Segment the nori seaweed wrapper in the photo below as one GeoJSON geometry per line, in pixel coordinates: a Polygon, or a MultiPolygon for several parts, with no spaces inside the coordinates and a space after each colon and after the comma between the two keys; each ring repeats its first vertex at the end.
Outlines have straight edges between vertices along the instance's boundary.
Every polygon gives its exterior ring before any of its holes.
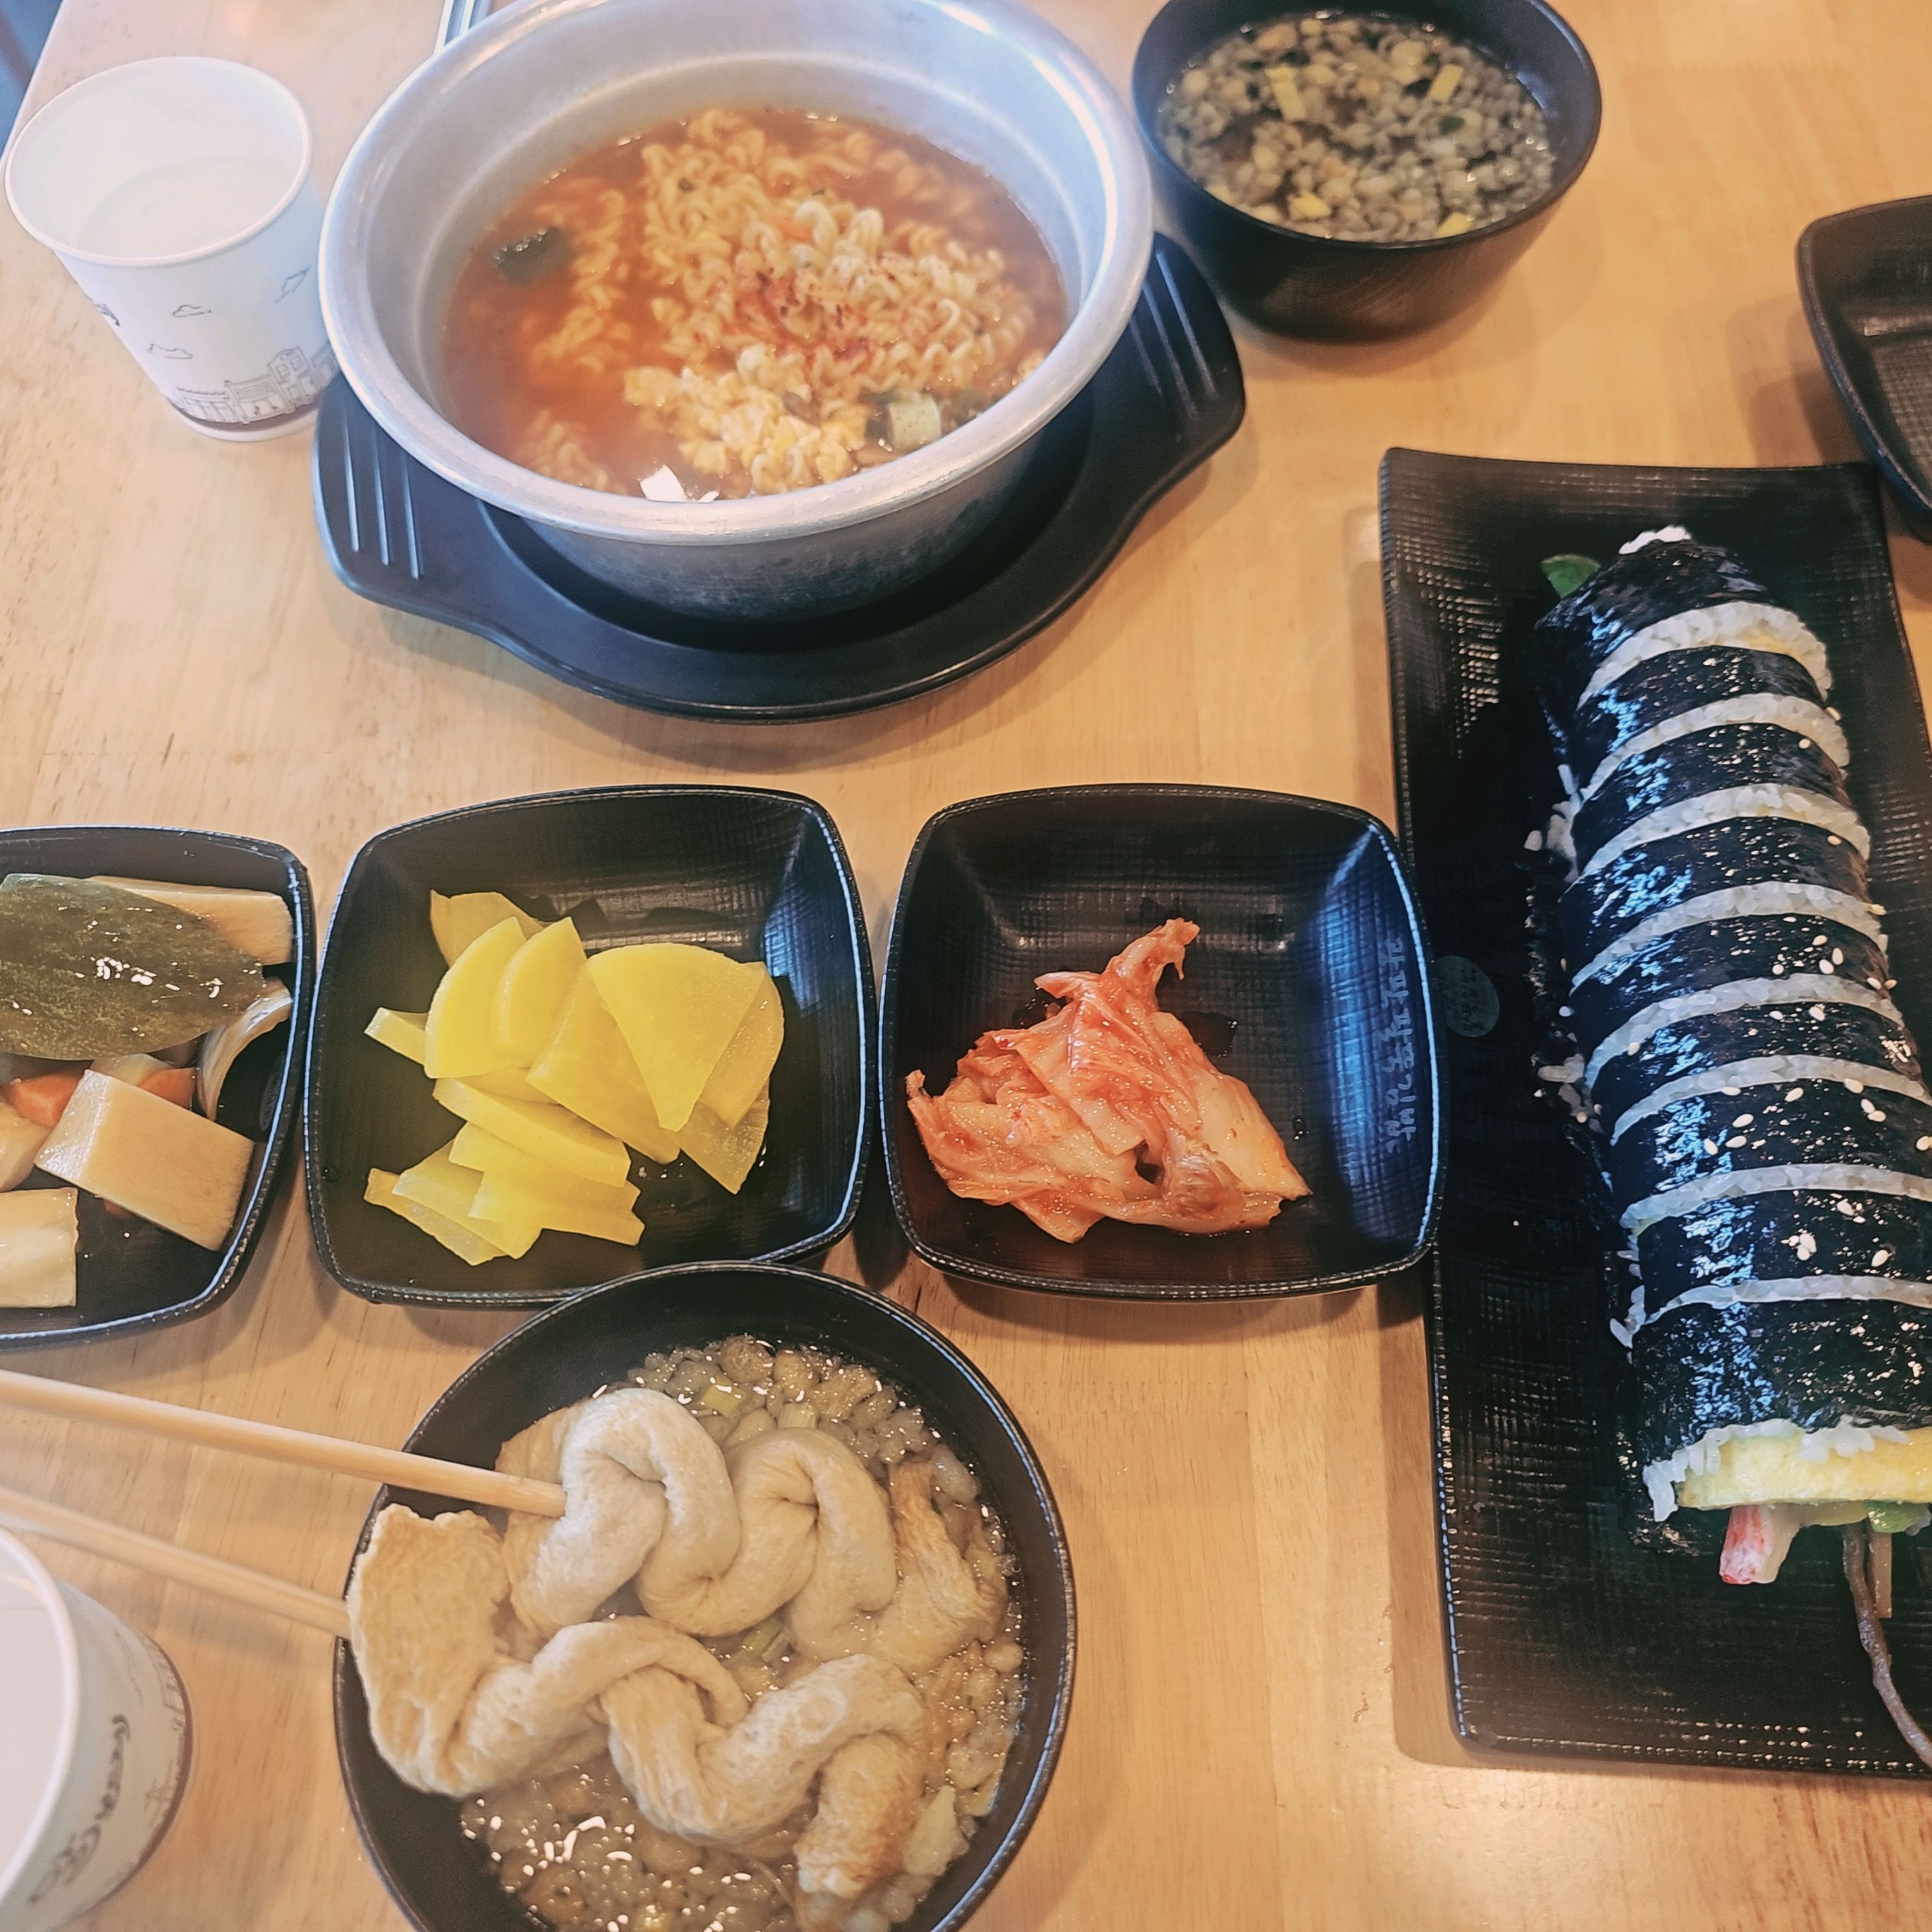
{"type": "Polygon", "coordinates": [[[1847,838],[1816,825],[1788,818],[1752,817],[1696,826],[1631,848],[1587,878],[1579,878],[1564,891],[1558,908],[1566,958],[1579,970],[1608,944],[1652,914],[1708,894],[1765,883],[1791,883],[1834,890],[1862,902],[1870,896],[1865,860],[1847,838]]]}
{"type": "Polygon", "coordinates": [[[1651,1196],[1714,1176],[1798,1163],[1845,1163],[1932,1178],[1932,1105],[1887,1090],[1864,1088],[1856,1093],[1840,1082],[1800,1079],[1744,1087],[1736,1095],[1718,1092],[1682,1098],[1631,1125],[1612,1146],[1609,1160],[1612,1195],[1620,1210],[1651,1196]]]}
{"type": "Polygon", "coordinates": [[[1632,1420],[1635,1457],[1640,1466],[1666,1460],[1714,1429],[1769,1421],[1786,1421],[1804,1430],[1829,1429],[1844,1421],[1912,1429],[1932,1426],[1932,1310],[1876,1299],[1852,1304],[1840,1300],[1690,1304],[1670,1311],[1637,1331],[1631,1356],[1636,1397],[1632,1420]]]}
{"type": "Polygon", "coordinates": [[[1561,738],[1577,784],[1586,784],[1606,758],[1641,732],[1700,706],[1750,694],[1825,703],[1806,665],[1786,652],[1714,645],[1708,648],[1667,652],[1640,662],[1603,690],[1581,701],[1561,738]]]}
{"type": "Polygon", "coordinates": [[[1838,976],[1880,992],[1888,991],[1888,970],[1882,950],[1865,934],[1822,916],[1775,914],[1712,921],[1666,933],[1637,948],[1608,974],[1577,984],[1570,994],[1576,1038],[1586,1058],[1618,1028],[1655,1001],[1736,981],[1822,971],[1828,964],[1838,976]]]}
{"type": "Polygon", "coordinates": [[[1597,667],[1636,633],[1683,612],[1737,601],[1774,604],[1777,601],[1727,551],[1690,542],[1654,542],[1612,559],[1539,620],[1535,634],[1539,684],[1552,718],[1567,721],[1597,667]]]}
{"type": "Polygon", "coordinates": [[[1745,1060],[1777,1055],[1802,1054],[1849,1061],[1915,1078],[1922,1076],[1912,1036],[1898,1018],[1840,1001],[1796,1001],[1699,1015],[1660,1027],[1632,1053],[1618,1053],[1599,1070],[1590,1096],[1606,1127],[1612,1130],[1622,1115],[1640,1100],[1672,1080],[1745,1060]]]}
{"type": "Polygon", "coordinates": [[[1653,812],[1711,794],[1742,786],[1772,785],[1822,794],[1848,806],[1843,772],[1820,744],[1780,726],[1761,723],[1717,726],[1633,755],[1617,768],[1599,792],[1576,811],[1571,830],[1578,864],[1583,866],[1610,840],[1653,812]]]}
{"type": "MultiPolygon", "coordinates": [[[[1653,1223],[1638,1238],[1637,1252],[1648,1310],[1653,1316],[1681,1295],[1699,1290],[1730,1290],[1752,1282],[1790,1281],[1822,1276],[1868,1276],[1902,1282],[1932,1282],[1932,1201],[1900,1195],[1831,1189],[1804,1189],[1711,1202],[1691,1213],[1653,1223]]],[[[1847,1298],[1836,1303],[1840,1319],[1856,1320],[1859,1309],[1847,1298]]]]}

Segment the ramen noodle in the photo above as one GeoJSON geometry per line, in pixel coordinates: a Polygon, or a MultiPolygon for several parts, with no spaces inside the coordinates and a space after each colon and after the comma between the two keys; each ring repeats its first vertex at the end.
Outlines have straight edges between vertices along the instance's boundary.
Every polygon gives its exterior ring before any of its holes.
{"type": "Polygon", "coordinates": [[[1036,367],[1065,326],[1065,298],[1044,244],[1010,196],[982,172],[923,141],[862,122],[787,111],[712,110],[589,152],[524,196],[482,237],[460,271],[448,314],[442,359],[451,416],[458,426],[502,456],[567,484],[668,500],[768,494],[837,481],[928,443],[985,410],[1036,367]]]}

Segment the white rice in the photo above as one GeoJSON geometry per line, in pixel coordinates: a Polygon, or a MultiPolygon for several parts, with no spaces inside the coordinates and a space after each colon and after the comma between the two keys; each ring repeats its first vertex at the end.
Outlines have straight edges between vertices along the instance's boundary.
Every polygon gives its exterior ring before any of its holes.
{"type": "Polygon", "coordinates": [[[1795,614],[1779,607],[1746,601],[1735,601],[1672,616],[1632,634],[1611,652],[1592,675],[1578,700],[1579,707],[1642,662],[1672,652],[1716,646],[1739,647],[1792,656],[1808,669],[1822,694],[1829,695],[1830,674],[1823,646],[1795,614]]]}
{"type": "Polygon", "coordinates": [[[1659,1221],[1679,1217],[1715,1201],[1743,1198],[1766,1192],[1808,1190],[1886,1194],[1932,1202],[1932,1178],[1848,1162],[1795,1163],[1711,1175],[1639,1201],[1624,1214],[1621,1224],[1634,1237],[1659,1221]]]}
{"type": "Polygon", "coordinates": [[[1731,918],[1792,914],[1810,914],[1861,932],[1883,949],[1888,942],[1870,903],[1830,888],[1790,882],[1773,882],[1719,890],[1654,913],[1613,940],[1573,976],[1575,986],[1610,974],[1648,943],[1674,932],[1731,918]]]}
{"type": "Polygon", "coordinates": [[[1579,876],[1588,877],[1601,871],[1628,850],[1686,831],[1742,818],[1782,818],[1812,824],[1851,844],[1863,856],[1870,854],[1870,835],[1854,811],[1828,796],[1798,788],[1768,784],[1724,788],[1658,808],[1633,823],[1597,849],[1579,876]]]}
{"type": "Polygon", "coordinates": [[[1694,541],[1688,529],[1682,526],[1670,525],[1641,532],[1619,547],[1619,555],[1634,554],[1654,544],[1672,542],[1690,542],[1694,541]]]}
{"type": "Polygon", "coordinates": [[[1823,1055],[1765,1055],[1735,1061],[1719,1067],[1684,1076],[1666,1083],[1628,1108],[1613,1123],[1610,1138],[1614,1144],[1630,1126],[1683,1100],[1762,1085],[1804,1082],[1839,1082],[1865,1088],[1882,1088],[1932,1106],[1932,1095],[1922,1082],[1888,1069],[1823,1055]]]}
{"type": "Polygon", "coordinates": [[[1608,1036],[1590,1059],[1583,1074],[1586,1087],[1593,1085],[1604,1066],[1618,1054],[1635,1053],[1660,1029],[1697,1018],[1756,1008],[1810,1004],[1851,1004],[1904,1024],[1903,1016],[1885,993],[1837,976],[1794,974],[1782,977],[1746,979],[1670,997],[1646,1006],[1608,1036]]]}
{"type": "Polygon", "coordinates": [[[1810,700],[1764,692],[1727,698],[1690,708],[1640,731],[1606,755],[1583,788],[1581,798],[1587,802],[1628,759],[1700,731],[1726,724],[1765,724],[1782,727],[1808,742],[1814,740],[1842,770],[1849,766],[1850,752],[1842,728],[1825,710],[1810,700]]]}
{"type": "Polygon", "coordinates": [[[1932,1306],[1932,1282],[1892,1279],[1881,1276],[1822,1275],[1744,1282],[1731,1286],[1715,1286],[1688,1291],[1653,1312],[1648,1318],[1654,1320],[1669,1311],[1694,1305],[1712,1306],[1820,1300],[1873,1300],[1892,1301],[1920,1307],[1932,1306]]]}
{"type": "Polygon", "coordinates": [[[1887,1425],[1865,1425],[1848,1420],[1826,1430],[1802,1431],[1791,1422],[1775,1420],[1746,1425],[1729,1425],[1709,1431],[1672,1456],[1646,1466],[1642,1473],[1657,1521],[1665,1521],[1677,1507],[1676,1486],[1688,1474],[1706,1473],[1718,1466],[1722,1446],[1734,1438],[1762,1436],[1802,1437],[1798,1455],[1805,1461],[1822,1462],[1831,1454],[1848,1456],[1870,1452],[1880,1440],[1904,1443],[1910,1439],[1906,1431],[1887,1425]]]}

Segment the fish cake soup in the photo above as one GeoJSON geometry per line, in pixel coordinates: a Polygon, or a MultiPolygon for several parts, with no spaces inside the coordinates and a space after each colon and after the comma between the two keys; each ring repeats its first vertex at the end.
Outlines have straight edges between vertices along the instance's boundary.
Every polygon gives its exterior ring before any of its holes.
{"type": "Polygon", "coordinates": [[[1009,194],[978,169],[915,136],[862,121],[789,110],[712,109],[592,149],[526,193],[479,238],[460,270],[447,315],[442,356],[446,404],[456,426],[499,454],[565,483],[666,500],[770,494],[838,481],[926,446],[981,412],[1036,368],[1066,327],[1066,297],[1046,246],[1009,194]]]}

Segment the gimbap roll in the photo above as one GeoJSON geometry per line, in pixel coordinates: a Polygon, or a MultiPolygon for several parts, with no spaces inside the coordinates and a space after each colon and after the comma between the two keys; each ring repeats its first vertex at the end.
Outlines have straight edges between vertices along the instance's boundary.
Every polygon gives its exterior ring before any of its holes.
{"type": "Polygon", "coordinates": [[[1845,784],[1854,752],[1829,704],[1831,670],[1819,638],[1730,556],[1672,530],[1640,538],[1566,594],[1536,629],[1534,680],[1561,758],[1567,794],[1550,844],[1570,862],[1556,917],[1586,1120],[1598,1136],[1613,1207],[1634,1244],[1636,1289],[1612,1316],[1631,1349],[1632,1432],[1650,1511],[1660,1522],[1679,1508],[1732,1511],[1723,1571],[1728,1581],[1770,1581],[1795,1531],[1807,1522],[1872,1522],[1886,1531],[1926,1519],[1932,1497],[1932,1091],[1892,992],[1880,908],[1869,898],[1870,838],[1845,784]]]}
{"type": "Polygon", "coordinates": [[[1932,1099],[1916,1082],[1867,1069],[1862,1078],[1786,1079],[1688,1094],[1639,1116],[1610,1148],[1610,1175],[1613,1198],[1627,1224],[1635,1226],[1663,1216],[1682,1192],[1705,1200],[1720,1196],[1722,1179],[1754,1171],[1806,1166],[1864,1166],[1932,1178],[1932,1099]]]}
{"type": "Polygon", "coordinates": [[[1663,532],[1642,540],[1604,566],[1544,617],[1538,628],[1538,681],[1567,759],[1575,770],[1568,738],[1580,710],[1639,664],[1666,654],[1728,646],[1793,656],[1806,668],[1819,692],[1828,695],[1830,676],[1823,645],[1793,614],[1780,607],[1735,559],[1721,550],[1697,544],[1680,532],[1663,532]]]}
{"type": "Polygon", "coordinates": [[[1638,1239],[1636,1254],[1643,1294],[1628,1324],[1633,1328],[1687,1302],[1720,1305],[1750,1300],[1885,1298],[1932,1304],[1932,1198],[1843,1188],[1791,1189],[1712,1200],[1684,1214],[1652,1222],[1638,1239]]]}
{"type": "Polygon", "coordinates": [[[1638,833],[1651,818],[1694,801],[1749,788],[1816,794],[1848,814],[1850,809],[1841,769],[1815,739],[1772,723],[1722,724],[1637,752],[1618,763],[1600,789],[1581,801],[1573,821],[1572,840],[1579,866],[1588,872],[1600,853],[1608,852],[1604,863],[1642,842],[1638,833]]]}
{"type": "Polygon", "coordinates": [[[1814,824],[1790,818],[1756,818],[1702,825],[1628,848],[1609,865],[1574,883],[1562,894],[1558,912],[1567,960],[1580,969],[1613,940],[1659,913],[1765,880],[1813,887],[1856,904],[1869,904],[1865,860],[1856,846],[1814,824]]]}
{"type": "Polygon", "coordinates": [[[1590,1090],[1598,1118],[1613,1142],[1642,1114],[1696,1091],[1727,1090],[1750,1084],[1806,1078],[1864,1078],[1879,1084],[1903,1078],[1918,1091],[1922,1078],[1912,1039],[1898,1015],[1842,1001],[1799,998],[1774,1004],[1760,1003],[1666,1021],[1603,1064],[1590,1090]]]}
{"type": "Polygon", "coordinates": [[[1642,659],[1580,707],[1568,736],[1568,761],[1581,792],[1586,796],[1599,787],[1616,764],[1631,752],[1714,723],[1730,722],[1788,722],[1796,728],[1812,731],[1842,767],[1850,755],[1840,727],[1828,710],[1815,680],[1802,661],[1786,653],[1725,645],[1688,651],[1671,651],[1642,659]]]}
{"type": "Polygon", "coordinates": [[[1641,1018],[1649,1007],[1696,992],[1749,980],[1775,982],[1795,976],[1855,984],[1882,994],[1889,992],[1888,967],[1874,919],[1869,914],[1824,915],[1794,910],[1766,910],[1735,916],[1718,912],[1703,922],[1679,926],[1631,943],[1622,940],[1579,970],[1570,993],[1577,1038],[1586,1055],[1594,1056],[1616,1030],[1641,1018]]]}

